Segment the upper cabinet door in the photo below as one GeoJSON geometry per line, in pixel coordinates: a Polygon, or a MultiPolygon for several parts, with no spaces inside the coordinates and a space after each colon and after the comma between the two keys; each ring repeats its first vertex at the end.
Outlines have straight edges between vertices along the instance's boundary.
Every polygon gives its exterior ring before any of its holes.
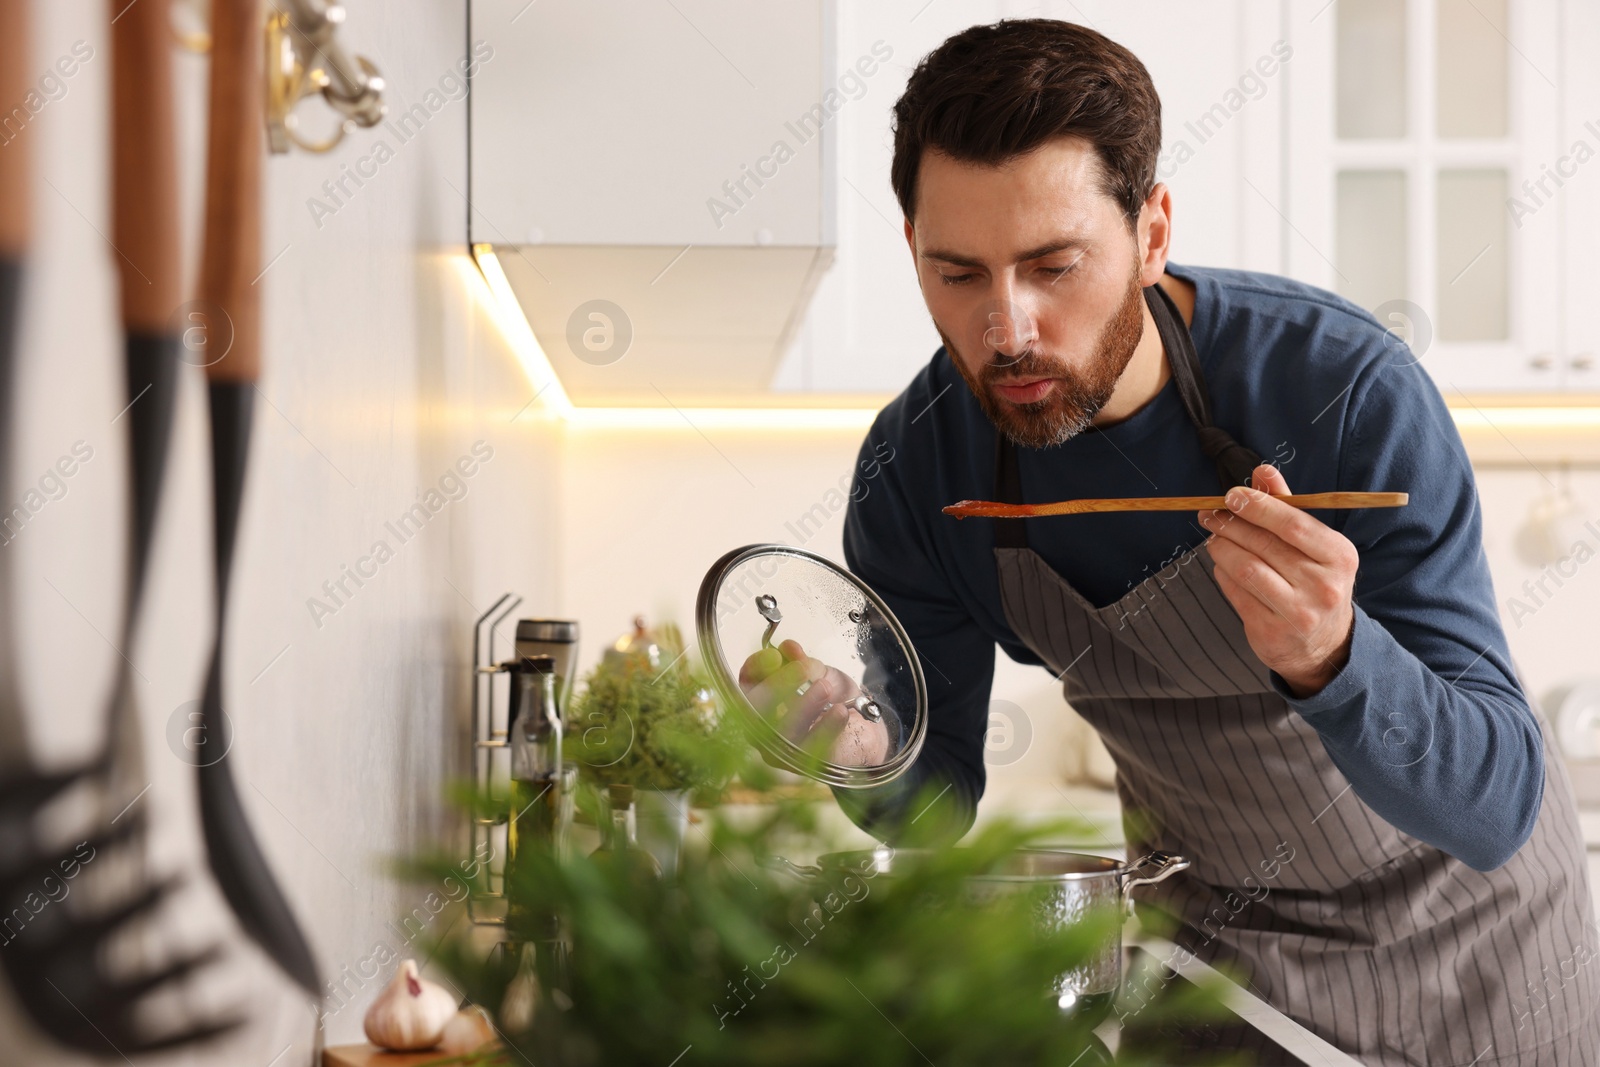
{"type": "Polygon", "coordinates": [[[472,31],[490,50],[481,60],[472,88],[472,239],[495,244],[718,246],[831,246],[835,117],[877,61],[870,53],[856,70],[835,69],[834,0],[793,0],[755,5],[738,0],[679,0],[669,3],[628,0],[472,0],[472,31]]]}
{"type": "Polygon", "coordinates": [[[1554,184],[1540,178],[1559,154],[1563,77],[1561,0],[1341,0],[1326,4],[1294,5],[1289,28],[1295,51],[1287,157],[1291,178],[1289,270],[1293,275],[1339,292],[1371,311],[1408,343],[1448,398],[1480,393],[1553,391],[1563,386],[1562,251],[1567,205],[1554,184]]]}
{"type": "Polygon", "coordinates": [[[1594,295],[1600,293],[1600,257],[1596,253],[1595,238],[1600,235],[1600,64],[1593,53],[1600,40],[1600,7],[1591,0],[1566,0],[1560,33],[1566,75],[1559,150],[1550,163],[1546,187],[1558,189],[1565,215],[1561,238],[1565,275],[1562,293],[1564,342],[1559,352],[1563,379],[1569,392],[1600,393],[1600,309],[1594,295]]]}

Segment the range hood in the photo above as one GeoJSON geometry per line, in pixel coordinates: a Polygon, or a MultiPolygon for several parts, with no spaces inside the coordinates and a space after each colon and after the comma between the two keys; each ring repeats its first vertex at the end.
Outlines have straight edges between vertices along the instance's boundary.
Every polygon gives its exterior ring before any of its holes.
{"type": "MultiPolygon", "coordinates": [[[[834,261],[835,114],[843,101],[833,73],[834,36],[832,0],[753,4],[740,0],[682,0],[649,4],[620,0],[471,0],[474,73],[470,95],[471,237],[480,259],[490,251],[511,294],[574,405],[586,407],[708,407],[782,403],[768,388],[821,278],[834,261]]],[[[826,398],[798,395],[793,402],[813,406],[826,398]]]]}

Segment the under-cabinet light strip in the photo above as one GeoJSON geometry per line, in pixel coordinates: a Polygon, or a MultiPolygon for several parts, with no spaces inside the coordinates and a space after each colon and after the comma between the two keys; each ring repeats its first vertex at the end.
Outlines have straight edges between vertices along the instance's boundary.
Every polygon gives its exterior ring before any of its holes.
{"type": "Polygon", "coordinates": [[[497,256],[489,244],[473,245],[473,257],[489,290],[490,298],[487,302],[500,332],[513,350],[539,399],[547,409],[563,418],[570,418],[574,407],[545,352],[531,329],[497,256]]]}
{"type": "Polygon", "coordinates": [[[549,410],[576,427],[623,429],[702,429],[707,428],[761,430],[867,430],[878,413],[878,407],[581,407],[572,403],[529,324],[492,245],[475,244],[472,252],[490,296],[489,302],[496,324],[514,352],[536,391],[549,410]]]}
{"type": "Polygon", "coordinates": [[[669,407],[635,408],[576,407],[567,418],[568,424],[583,428],[668,430],[673,429],[794,430],[830,430],[866,432],[879,412],[877,408],[792,408],[770,407],[718,408],[681,408],[669,407]]]}
{"type": "Polygon", "coordinates": [[[1532,429],[1600,431],[1600,406],[1495,406],[1473,405],[1469,406],[1451,406],[1451,412],[1459,429],[1489,430],[1532,429]]]}

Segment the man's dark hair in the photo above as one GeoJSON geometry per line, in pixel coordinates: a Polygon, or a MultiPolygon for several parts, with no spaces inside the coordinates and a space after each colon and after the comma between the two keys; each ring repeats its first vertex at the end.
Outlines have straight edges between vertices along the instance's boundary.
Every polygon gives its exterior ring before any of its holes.
{"type": "Polygon", "coordinates": [[[918,175],[924,149],[933,148],[963,162],[996,165],[1035,149],[1048,140],[1063,135],[1080,136],[1095,146],[1102,170],[1102,189],[1120,205],[1131,226],[1153,186],[1161,140],[1160,100],[1145,66],[1128,49],[1085,27],[1058,20],[1028,19],[972,27],[946,40],[917,65],[894,109],[894,152],[890,179],[906,219],[913,219],[918,175]]]}

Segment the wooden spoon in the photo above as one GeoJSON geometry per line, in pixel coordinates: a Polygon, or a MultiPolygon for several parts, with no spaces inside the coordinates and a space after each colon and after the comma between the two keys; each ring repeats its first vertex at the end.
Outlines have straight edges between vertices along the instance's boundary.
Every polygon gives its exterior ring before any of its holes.
{"type": "MultiPolygon", "coordinates": [[[[1107,512],[1227,510],[1224,496],[1181,496],[1177,497],[1116,498],[1089,498],[1038,504],[1019,504],[965,500],[943,508],[944,513],[962,519],[969,517],[1002,518],[1023,518],[1107,512]]],[[[1345,509],[1403,507],[1408,504],[1408,494],[1401,492],[1330,492],[1317,494],[1271,494],[1273,498],[1300,509],[1345,509]]]]}

